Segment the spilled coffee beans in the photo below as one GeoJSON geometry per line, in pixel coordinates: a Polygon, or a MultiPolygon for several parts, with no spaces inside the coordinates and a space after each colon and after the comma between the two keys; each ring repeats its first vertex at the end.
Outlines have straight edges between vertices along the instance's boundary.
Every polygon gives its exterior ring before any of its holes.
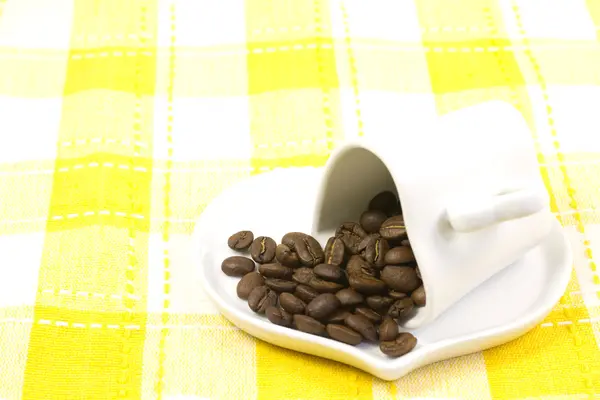
{"type": "Polygon", "coordinates": [[[266,317],[273,324],[338,341],[350,345],[357,345],[363,342],[378,343],[381,352],[390,357],[399,357],[411,351],[418,341],[411,333],[399,331],[398,322],[411,317],[416,307],[426,306],[426,297],[424,287],[414,254],[410,246],[399,200],[392,192],[386,191],[378,194],[369,202],[367,210],[357,217],[358,221],[343,221],[324,247],[313,237],[303,232],[289,232],[282,237],[279,243],[269,236],[255,236],[253,232],[245,230],[234,233],[228,239],[228,247],[238,253],[247,252],[248,256],[236,255],[224,259],[220,268],[227,276],[242,277],[237,286],[237,296],[246,301],[251,310],[266,317]]]}

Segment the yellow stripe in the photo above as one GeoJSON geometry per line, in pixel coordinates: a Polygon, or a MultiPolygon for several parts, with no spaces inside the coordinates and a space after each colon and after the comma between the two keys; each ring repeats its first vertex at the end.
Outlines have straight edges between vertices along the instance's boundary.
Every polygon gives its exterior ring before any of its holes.
{"type": "MultiPolygon", "coordinates": [[[[329,1],[323,0],[308,2],[274,2],[267,0],[246,0],[246,32],[250,38],[248,60],[248,85],[250,96],[250,118],[251,134],[254,147],[251,166],[255,172],[266,171],[273,167],[321,165],[326,161],[333,140],[342,136],[339,106],[339,86],[332,43],[330,37],[329,1]],[[277,42],[277,48],[269,41],[267,32],[287,27],[288,39],[287,43],[277,42]],[[306,29],[296,33],[293,26],[316,26],[308,39],[306,29]],[[297,51],[288,51],[294,47],[303,44],[316,43],[315,47],[305,47],[297,51]],[[271,143],[283,143],[286,145],[274,147],[271,143]],[[260,48],[268,50],[253,51],[260,48]]],[[[333,362],[289,351],[257,341],[256,349],[258,399],[291,398],[316,399],[372,399],[371,377],[352,368],[333,362]],[[319,382],[306,386],[306,382],[314,381],[316,376],[319,382]]]]}
{"type": "MultiPolygon", "coordinates": [[[[69,57],[63,112],[46,235],[38,284],[38,288],[23,387],[23,399],[55,399],[74,398],[99,399],[140,397],[142,356],[146,331],[147,252],[150,211],[152,112],[153,98],[144,95],[152,95],[155,82],[154,56],[137,56],[130,59],[116,57],[112,63],[69,57]],[[98,152],[95,142],[73,146],[61,146],[63,142],[89,138],[89,132],[128,141],[131,145],[117,154],[98,152]],[[114,101],[125,106],[110,114],[105,111],[114,101]],[[65,292],[74,293],[73,297],[58,295],[65,292]]],[[[149,37],[156,38],[156,5],[149,0],[126,3],[116,0],[99,3],[77,0],[75,6],[73,43],[91,34],[101,38],[105,34],[125,36],[136,35],[140,48],[153,48],[149,37]]]]}
{"type": "Polygon", "coordinates": [[[330,7],[328,1],[322,0],[302,3],[272,2],[264,0],[247,0],[245,6],[247,35],[249,39],[247,61],[248,91],[250,95],[250,123],[253,151],[251,167],[260,172],[275,166],[285,167],[322,165],[333,147],[333,143],[343,136],[342,130],[339,89],[334,50],[331,38],[330,7]],[[272,31],[278,31],[286,27],[285,40],[273,41],[272,31]],[[272,143],[283,143],[275,148],[272,143]],[[293,27],[305,27],[297,31],[293,27]]]}

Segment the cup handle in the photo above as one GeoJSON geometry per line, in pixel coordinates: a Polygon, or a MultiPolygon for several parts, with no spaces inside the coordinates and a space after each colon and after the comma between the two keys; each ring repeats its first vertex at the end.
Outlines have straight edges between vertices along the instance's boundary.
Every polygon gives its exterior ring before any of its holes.
{"type": "Polygon", "coordinates": [[[522,188],[506,190],[499,194],[494,196],[475,196],[463,198],[447,207],[446,212],[450,224],[455,231],[462,232],[470,232],[482,229],[501,222],[525,217],[539,212],[547,206],[547,197],[546,193],[539,190],[522,188]]]}

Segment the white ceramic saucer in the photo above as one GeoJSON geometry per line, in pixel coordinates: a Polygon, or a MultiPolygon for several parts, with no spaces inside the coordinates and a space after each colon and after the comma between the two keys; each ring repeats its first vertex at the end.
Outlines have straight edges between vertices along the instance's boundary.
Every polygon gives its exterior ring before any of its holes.
{"type": "Polygon", "coordinates": [[[385,380],[395,380],[417,368],[434,362],[486,349],[515,339],[540,323],[563,294],[570,279],[572,264],[571,248],[563,233],[560,224],[556,222],[551,234],[537,247],[520,260],[497,274],[463,298],[432,323],[411,331],[418,339],[418,345],[412,352],[400,358],[392,359],[382,354],[377,345],[365,343],[353,346],[275,325],[250,310],[246,302],[236,297],[236,286],[240,278],[227,277],[221,270],[220,266],[223,259],[235,253],[227,247],[227,239],[233,233],[242,229],[252,230],[256,236],[272,236],[278,243],[286,232],[295,231],[310,233],[315,195],[323,170],[316,168],[299,168],[273,171],[250,178],[226,190],[206,208],[197,223],[194,235],[194,258],[200,282],[221,313],[234,324],[251,335],[278,346],[331,359],[359,368],[385,380]]]}

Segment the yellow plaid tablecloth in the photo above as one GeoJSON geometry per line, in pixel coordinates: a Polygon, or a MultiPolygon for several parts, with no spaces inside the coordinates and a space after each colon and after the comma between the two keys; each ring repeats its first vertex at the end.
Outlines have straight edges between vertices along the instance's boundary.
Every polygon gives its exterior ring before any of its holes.
{"type": "Polygon", "coordinates": [[[423,398],[515,399],[534,398],[574,399],[600,397],[600,280],[597,260],[600,253],[600,90],[600,0],[0,0],[0,399],[376,399],[423,398]],[[505,100],[517,106],[529,122],[553,208],[574,245],[574,271],[567,291],[543,324],[516,341],[495,349],[427,366],[393,383],[381,381],[350,367],[282,349],[255,340],[222,319],[194,281],[189,253],[194,222],[208,203],[225,188],[253,174],[279,166],[322,165],[337,142],[352,137],[402,129],[414,121],[493,99],[505,100]]]}

